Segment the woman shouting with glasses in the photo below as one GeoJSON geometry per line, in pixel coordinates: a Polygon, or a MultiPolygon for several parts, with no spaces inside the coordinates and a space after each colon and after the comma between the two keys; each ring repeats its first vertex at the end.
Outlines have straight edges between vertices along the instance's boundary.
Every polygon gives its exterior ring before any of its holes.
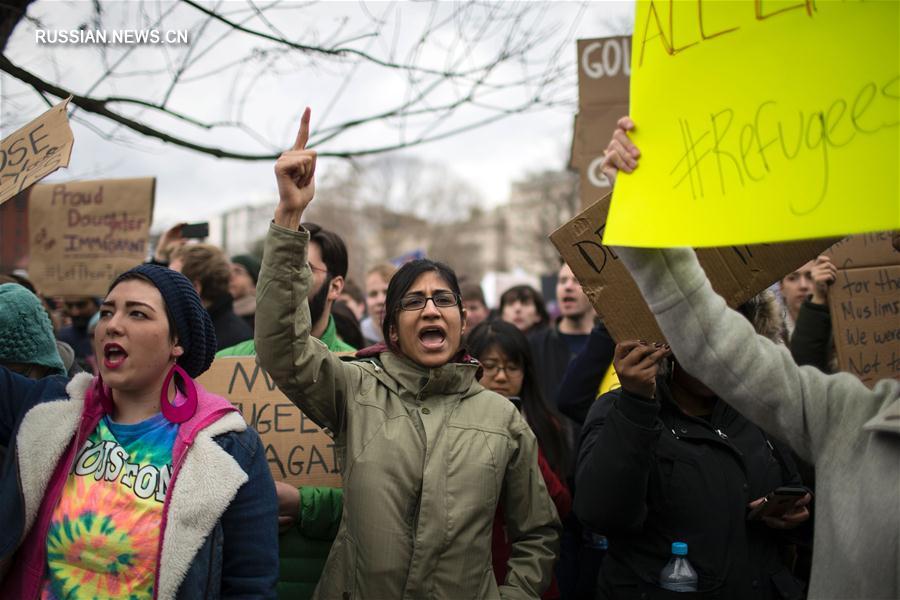
{"type": "Polygon", "coordinates": [[[309,335],[310,321],[306,298],[313,277],[307,265],[308,233],[298,225],[314,194],[315,151],[307,150],[309,111],[305,111],[294,149],[282,154],[275,166],[280,198],[266,242],[265,257],[258,285],[256,343],[259,360],[281,389],[309,417],[332,432],[342,457],[344,508],[340,529],[316,592],[318,598],[538,598],[549,583],[558,548],[559,520],[539,472],[535,436],[512,403],[478,384],[479,363],[463,355],[461,341],[466,321],[456,276],[448,266],[428,260],[411,261],[399,270],[389,282],[382,328],[385,344],[366,349],[350,360],[340,360],[309,335]],[[498,587],[491,567],[491,533],[497,504],[502,506],[512,547],[506,580],[498,587]]]}

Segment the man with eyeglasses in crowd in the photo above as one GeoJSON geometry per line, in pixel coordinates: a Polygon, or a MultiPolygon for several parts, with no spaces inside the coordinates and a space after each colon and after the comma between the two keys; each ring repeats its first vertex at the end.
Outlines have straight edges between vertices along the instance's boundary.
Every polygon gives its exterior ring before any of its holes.
{"type": "MultiPolygon", "coordinates": [[[[307,298],[312,322],[311,335],[320,340],[333,352],[353,352],[357,349],[346,343],[338,336],[332,312],[332,306],[339,298],[343,289],[348,267],[348,256],[345,244],[339,235],[314,223],[302,224],[311,234],[308,259],[314,281],[310,294],[307,298]]],[[[216,356],[233,356],[256,355],[255,340],[251,339],[219,351],[216,356]]]]}

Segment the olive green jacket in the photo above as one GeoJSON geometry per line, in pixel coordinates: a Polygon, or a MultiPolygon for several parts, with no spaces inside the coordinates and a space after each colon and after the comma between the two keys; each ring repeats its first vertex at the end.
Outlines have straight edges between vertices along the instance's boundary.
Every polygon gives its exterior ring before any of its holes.
{"type": "Polygon", "coordinates": [[[477,384],[477,364],[451,363],[429,370],[389,351],[367,360],[342,361],[309,334],[309,312],[305,299],[313,278],[307,264],[308,233],[270,225],[257,289],[256,347],[259,361],[285,395],[321,426],[329,428],[341,448],[344,504],[341,526],[318,587],[315,597],[381,599],[538,598],[548,585],[558,551],[560,523],[538,467],[536,438],[511,402],[477,384]],[[492,524],[498,503],[502,503],[512,549],[507,580],[498,590],[491,565],[492,524]]]}

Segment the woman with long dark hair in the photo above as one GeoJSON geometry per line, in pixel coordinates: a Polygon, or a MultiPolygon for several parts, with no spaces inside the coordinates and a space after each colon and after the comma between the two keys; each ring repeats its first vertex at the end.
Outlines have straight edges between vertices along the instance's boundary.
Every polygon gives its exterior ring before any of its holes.
{"type": "Polygon", "coordinates": [[[310,313],[305,299],[313,278],[307,259],[309,233],[300,226],[302,214],[314,196],[315,152],[306,149],[310,112],[306,109],[294,148],[282,154],[275,166],[280,198],[268,235],[257,296],[256,346],[260,363],[286,395],[312,420],[331,431],[342,460],[344,506],[340,529],[316,591],[317,598],[538,598],[549,583],[558,548],[560,522],[537,469],[537,440],[512,403],[477,384],[478,363],[460,355],[465,316],[456,275],[447,265],[423,259],[407,263],[391,279],[387,290],[382,331],[386,343],[356,354],[356,360],[343,361],[310,336],[310,313]],[[498,587],[491,566],[491,530],[497,505],[502,502],[513,550],[504,582],[498,587]]]}
{"type": "MultiPolygon", "coordinates": [[[[508,398],[522,413],[538,440],[538,464],[545,483],[557,509],[560,519],[564,519],[571,510],[571,495],[565,483],[565,473],[569,453],[561,427],[561,421],[546,404],[534,379],[534,370],[530,346],[524,334],[512,324],[499,320],[480,323],[468,336],[467,345],[471,355],[481,363],[482,371],[480,382],[483,386],[508,398]]],[[[499,583],[506,577],[506,565],[511,549],[503,523],[504,519],[502,508],[498,507],[493,533],[493,559],[494,573],[499,583]]],[[[542,598],[548,599],[560,598],[559,591],[554,580],[542,598]]]]}
{"type": "Polygon", "coordinates": [[[481,324],[470,332],[467,341],[467,351],[481,363],[483,373],[480,381],[483,386],[512,400],[520,410],[536,436],[540,450],[557,476],[563,479],[566,475],[570,452],[563,432],[560,418],[548,405],[543,398],[535,378],[531,348],[525,335],[512,324],[497,319],[481,324]]]}

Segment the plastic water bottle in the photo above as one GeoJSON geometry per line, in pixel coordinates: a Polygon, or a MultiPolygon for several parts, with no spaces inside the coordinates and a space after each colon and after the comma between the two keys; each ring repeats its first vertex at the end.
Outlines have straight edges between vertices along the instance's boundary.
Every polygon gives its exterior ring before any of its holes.
{"type": "Polygon", "coordinates": [[[683,542],[673,542],[671,549],[672,556],[670,560],[660,573],[660,586],[664,589],[676,592],[696,592],[698,578],[696,572],[691,565],[687,558],[688,550],[688,545],[683,542]]]}

